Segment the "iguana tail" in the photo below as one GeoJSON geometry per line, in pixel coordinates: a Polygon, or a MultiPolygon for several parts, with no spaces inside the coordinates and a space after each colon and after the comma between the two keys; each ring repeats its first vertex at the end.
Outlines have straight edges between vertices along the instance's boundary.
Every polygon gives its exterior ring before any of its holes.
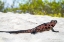
{"type": "Polygon", "coordinates": [[[24,30],[12,31],[0,31],[0,32],[4,32],[12,34],[24,33],[32,33],[34,31],[31,29],[27,29],[29,30],[24,30]]]}

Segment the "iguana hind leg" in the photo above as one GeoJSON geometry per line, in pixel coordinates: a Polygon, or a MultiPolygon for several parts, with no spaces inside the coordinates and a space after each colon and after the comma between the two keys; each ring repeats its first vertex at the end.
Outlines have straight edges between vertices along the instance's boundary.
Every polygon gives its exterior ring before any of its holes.
{"type": "Polygon", "coordinates": [[[32,34],[36,34],[38,32],[34,31],[32,32],[30,33],[32,34]]]}

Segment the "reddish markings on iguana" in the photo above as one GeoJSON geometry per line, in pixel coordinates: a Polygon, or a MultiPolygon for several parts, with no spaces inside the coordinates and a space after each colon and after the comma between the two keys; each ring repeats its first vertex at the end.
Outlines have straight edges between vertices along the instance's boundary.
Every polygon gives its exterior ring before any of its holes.
{"type": "Polygon", "coordinates": [[[56,31],[52,28],[56,25],[57,21],[58,20],[51,20],[50,22],[44,23],[34,28],[26,30],[22,30],[14,31],[0,31],[0,32],[4,32],[12,34],[13,33],[14,34],[23,33],[27,33],[36,34],[38,32],[42,32],[52,30],[52,32],[58,32],[60,31],[56,31]]]}

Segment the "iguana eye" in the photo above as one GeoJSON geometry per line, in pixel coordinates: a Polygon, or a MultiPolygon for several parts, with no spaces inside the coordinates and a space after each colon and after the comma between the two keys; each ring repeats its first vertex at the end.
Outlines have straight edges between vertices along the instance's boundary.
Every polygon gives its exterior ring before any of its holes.
{"type": "Polygon", "coordinates": [[[57,20],[56,20],[53,22],[57,23],[57,20]]]}

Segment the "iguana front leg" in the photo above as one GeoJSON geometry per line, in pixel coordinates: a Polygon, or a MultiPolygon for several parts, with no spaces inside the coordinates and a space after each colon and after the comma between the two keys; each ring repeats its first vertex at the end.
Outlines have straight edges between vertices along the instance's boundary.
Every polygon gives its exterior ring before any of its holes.
{"type": "Polygon", "coordinates": [[[52,32],[58,32],[60,31],[56,31],[52,28],[51,27],[52,32]]]}

